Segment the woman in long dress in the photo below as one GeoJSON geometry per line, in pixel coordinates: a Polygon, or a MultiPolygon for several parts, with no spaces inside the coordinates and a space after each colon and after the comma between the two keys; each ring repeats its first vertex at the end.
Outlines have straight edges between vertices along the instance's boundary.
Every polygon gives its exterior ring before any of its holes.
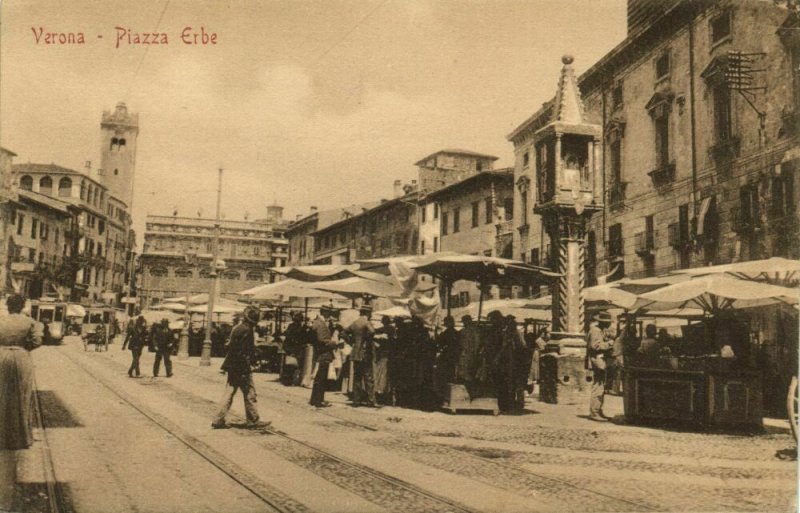
{"type": "Polygon", "coordinates": [[[25,299],[16,294],[8,297],[7,301],[8,315],[0,316],[0,449],[13,450],[28,448],[33,443],[32,426],[34,379],[33,362],[28,352],[41,344],[41,330],[33,319],[21,313],[25,303],[25,299]]]}

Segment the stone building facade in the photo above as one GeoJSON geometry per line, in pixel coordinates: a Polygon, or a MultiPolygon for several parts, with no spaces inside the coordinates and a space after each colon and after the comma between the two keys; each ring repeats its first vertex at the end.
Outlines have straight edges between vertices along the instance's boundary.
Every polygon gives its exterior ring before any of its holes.
{"type": "MultiPolygon", "coordinates": [[[[629,6],[629,36],[579,78],[586,119],[603,127],[602,139],[598,142],[605,194],[605,211],[592,218],[587,236],[587,280],[591,285],[599,278],[640,277],[658,274],[674,269],[778,256],[800,257],[797,204],[800,181],[797,120],[798,104],[798,35],[787,28],[797,25],[797,16],[782,6],[760,1],[702,3],[679,1],[666,3],[642,18],[642,1],[630,1],[629,6]],[[743,80],[739,61],[754,69],[749,86],[756,89],[739,92],[743,80]]],[[[508,136],[515,149],[515,215],[514,245],[517,259],[553,266],[539,216],[530,213],[527,224],[519,214],[530,209],[537,195],[536,170],[542,159],[533,145],[533,134],[551,119],[552,102],[548,102],[508,136]]]]}
{"type": "MultiPolygon", "coordinates": [[[[146,220],[143,249],[139,259],[138,297],[143,308],[157,303],[163,298],[208,292],[210,288],[211,258],[215,227],[215,219],[149,215],[146,220]],[[187,262],[186,255],[196,255],[196,262],[187,262]]],[[[218,259],[224,261],[225,267],[220,276],[220,295],[234,297],[237,292],[267,281],[269,277],[268,268],[286,265],[288,257],[287,250],[288,241],[284,236],[285,225],[279,220],[270,219],[273,222],[220,220],[218,259]]]]}

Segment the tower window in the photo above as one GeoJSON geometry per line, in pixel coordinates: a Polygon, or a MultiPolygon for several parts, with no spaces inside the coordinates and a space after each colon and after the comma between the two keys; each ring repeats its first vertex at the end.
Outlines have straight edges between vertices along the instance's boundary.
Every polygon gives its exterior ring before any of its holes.
{"type": "Polygon", "coordinates": [[[71,197],[72,182],[70,178],[66,177],[62,177],[59,181],[58,188],[58,193],[59,197],[71,197]]]}
{"type": "Polygon", "coordinates": [[[28,175],[25,175],[21,177],[20,182],[20,187],[21,189],[31,191],[32,189],[33,181],[32,177],[28,175]]]}
{"type": "Polygon", "coordinates": [[[118,174],[118,169],[114,169],[113,173],[116,177],[118,174]]]}
{"type": "Polygon", "coordinates": [[[39,192],[43,194],[52,195],[52,191],[53,183],[52,179],[48,176],[45,176],[40,179],[39,188],[39,192]]]}

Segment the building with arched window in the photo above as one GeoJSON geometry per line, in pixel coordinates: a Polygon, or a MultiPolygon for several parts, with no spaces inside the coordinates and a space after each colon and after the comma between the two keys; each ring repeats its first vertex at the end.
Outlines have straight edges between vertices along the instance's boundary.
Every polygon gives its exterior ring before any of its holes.
{"type": "MultiPolygon", "coordinates": [[[[139,259],[138,291],[143,307],[159,302],[162,298],[209,292],[211,273],[210,266],[215,223],[213,219],[172,216],[159,216],[149,215],[147,219],[142,253],[139,259]]],[[[273,212],[266,219],[255,221],[240,221],[224,220],[220,222],[219,258],[224,261],[226,268],[220,272],[219,289],[222,296],[234,298],[237,292],[257,285],[269,279],[268,268],[287,264],[287,240],[285,236],[286,223],[273,212]]]]}

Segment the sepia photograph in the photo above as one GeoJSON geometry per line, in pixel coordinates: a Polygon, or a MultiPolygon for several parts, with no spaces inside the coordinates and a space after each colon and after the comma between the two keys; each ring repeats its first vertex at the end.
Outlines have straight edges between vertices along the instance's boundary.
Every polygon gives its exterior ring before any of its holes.
{"type": "Polygon", "coordinates": [[[797,512],[800,315],[800,0],[1,0],[0,5],[0,513],[396,513],[797,512]]]}

